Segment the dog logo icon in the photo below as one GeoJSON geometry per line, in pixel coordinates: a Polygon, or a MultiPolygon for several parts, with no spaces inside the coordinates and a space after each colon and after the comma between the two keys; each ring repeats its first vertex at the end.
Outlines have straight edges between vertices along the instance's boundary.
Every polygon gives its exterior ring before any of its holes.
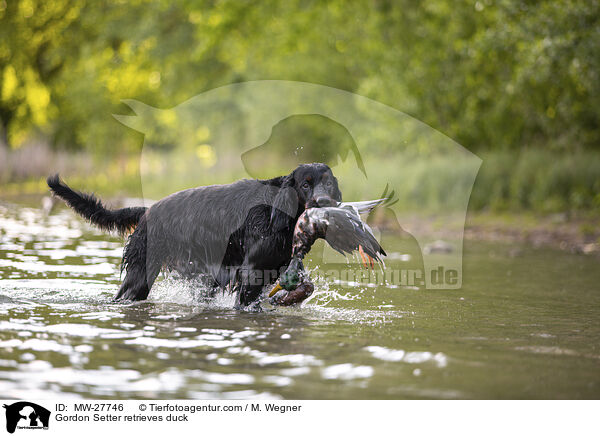
{"type": "Polygon", "coordinates": [[[48,429],[51,412],[45,408],[34,403],[24,401],[20,401],[9,405],[2,405],[6,410],[6,428],[9,433],[14,433],[16,429],[48,429]]]}
{"type": "MultiPolygon", "coordinates": [[[[324,162],[331,168],[342,186],[354,186],[355,191],[346,198],[381,198],[381,192],[390,197],[381,214],[387,227],[396,230],[415,247],[415,254],[422,259],[422,284],[427,289],[460,289],[462,285],[462,262],[464,230],[470,196],[482,160],[447,136],[407,114],[363,96],[321,85],[292,81],[260,80],[232,84],[206,91],[170,108],[161,109],[133,100],[122,100],[134,114],[113,116],[123,124],[145,135],[140,158],[140,172],[143,196],[162,198],[177,189],[207,185],[204,174],[225,174],[246,175],[254,179],[268,179],[288,173],[301,164],[324,162]],[[426,224],[436,222],[449,240],[440,242],[426,224]]],[[[250,210],[266,205],[278,209],[281,215],[293,216],[297,209],[293,201],[274,203],[279,189],[257,181],[260,185],[248,200],[236,199],[238,206],[233,214],[220,211],[219,221],[210,226],[201,226],[194,220],[194,232],[202,232],[202,251],[190,265],[206,265],[214,277],[221,277],[220,267],[229,247],[230,236],[241,227],[250,210]]],[[[153,219],[147,223],[148,246],[160,246],[169,219],[153,219]]],[[[154,259],[148,256],[145,272],[156,270],[154,259]]],[[[345,262],[330,251],[327,255],[330,263],[345,262]]],[[[186,212],[178,215],[178,219],[193,216],[186,212]]],[[[148,254],[162,250],[147,248],[148,254]]]]}

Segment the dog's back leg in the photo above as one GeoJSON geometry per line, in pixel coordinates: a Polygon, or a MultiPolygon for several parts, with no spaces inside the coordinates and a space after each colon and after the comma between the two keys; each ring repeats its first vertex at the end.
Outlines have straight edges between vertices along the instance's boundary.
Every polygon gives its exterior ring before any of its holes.
{"type": "Polygon", "coordinates": [[[123,259],[126,276],[114,300],[129,300],[133,301],[146,299],[162,265],[160,261],[148,251],[148,236],[146,219],[142,218],[139,224],[130,237],[124,252],[123,259]]]}

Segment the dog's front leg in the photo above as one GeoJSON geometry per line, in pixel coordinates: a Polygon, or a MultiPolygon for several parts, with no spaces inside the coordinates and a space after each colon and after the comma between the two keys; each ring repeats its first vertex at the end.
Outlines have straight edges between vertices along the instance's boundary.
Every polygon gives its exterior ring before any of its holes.
{"type": "Polygon", "coordinates": [[[242,285],[238,293],[238,297],[236,305],[236,309],[239,309],[255,311],[261,311],[260,302],[259,298],[261,294],[263,289],[263,285],[242,285]]]}

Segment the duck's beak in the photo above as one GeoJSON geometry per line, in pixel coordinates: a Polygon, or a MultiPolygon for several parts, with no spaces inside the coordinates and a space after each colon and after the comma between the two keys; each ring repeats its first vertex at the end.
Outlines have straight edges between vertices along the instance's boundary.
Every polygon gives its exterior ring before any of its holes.
{"type": "Polygon", "coordinates": [[[275,295],[279,290],[283,289],[281,285],[280,285],[278,281],[277,283],[273,289],[271,291],[268,296],[269,298],[275,295]]]}

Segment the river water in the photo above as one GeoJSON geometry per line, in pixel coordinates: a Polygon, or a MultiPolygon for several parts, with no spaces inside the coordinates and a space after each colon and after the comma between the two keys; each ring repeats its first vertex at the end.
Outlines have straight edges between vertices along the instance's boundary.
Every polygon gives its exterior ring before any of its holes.
{"type": "MultiPolygon", "coordinates": [[[[131,304],[115,304],[111,300],[119,285],[123,240],[96,231],[64,208],[47,216],[37,208],[0,201],[0,391],[8,398],[91,399],[250,398],[273,399],[534,398],[600,398],[600,270],[597,259],[554,250],[495,243],[465,242],[463,289],[452,291],[426,290],[421,286],[369,285],[348,281],[321,281],[312,297],[300,308],[265,308],[260,314],[233,310],[233,297],[224,294],[208,301],[194,284],[169,277],[159,280],[148,301],[131,304]]],[[[387,268],[418,268],[420,260],[402,238],[387,235],[384,246],[388,252],[387,268]]],[[[309,258],[307,265],[316,275],[324,266],[309,258]]]]}

